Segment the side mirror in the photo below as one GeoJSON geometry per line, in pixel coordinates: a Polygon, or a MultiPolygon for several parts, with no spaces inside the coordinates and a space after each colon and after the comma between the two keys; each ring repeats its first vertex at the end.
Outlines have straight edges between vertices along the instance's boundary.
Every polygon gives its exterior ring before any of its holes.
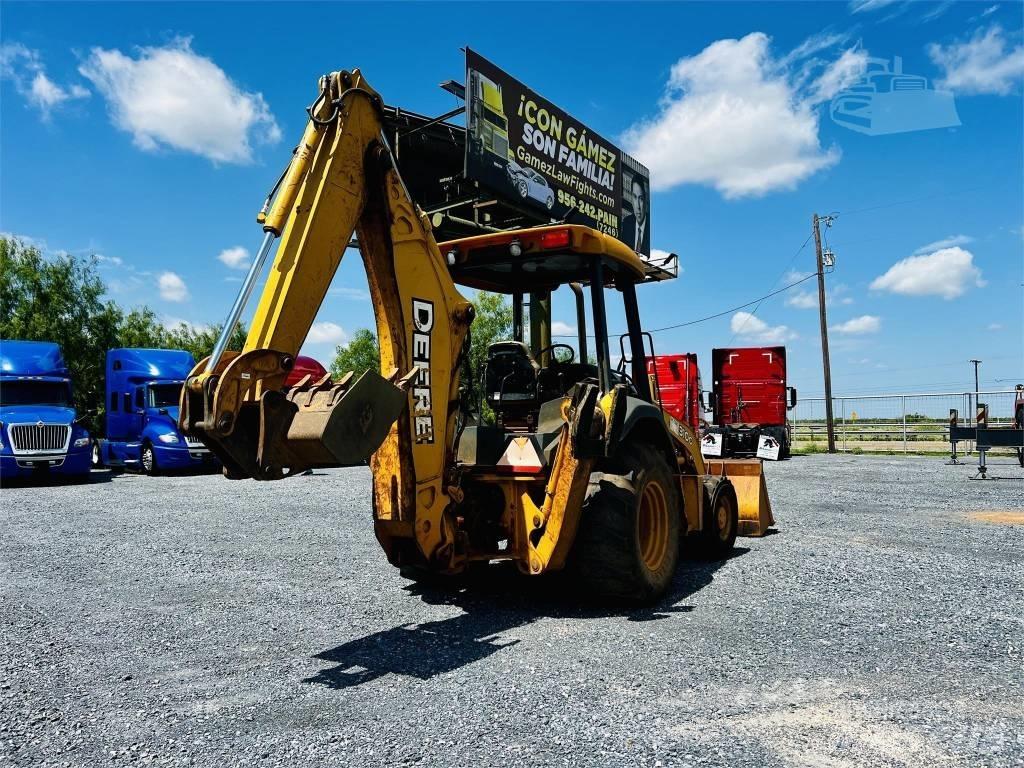
{"type": "Polygon", "coordinates": [[[703,411],[711,410],[710,406],[708,402],[708,393],[703,391],[699,393],[699,402],[701,407],[703,411]]]}
{"type": "Polygon", "coordinates": [[[787,387],[788,395],[788,403],[787,408],[791,409],[795,407],[797,403],[797,391],[795,387],[787,387]]]}

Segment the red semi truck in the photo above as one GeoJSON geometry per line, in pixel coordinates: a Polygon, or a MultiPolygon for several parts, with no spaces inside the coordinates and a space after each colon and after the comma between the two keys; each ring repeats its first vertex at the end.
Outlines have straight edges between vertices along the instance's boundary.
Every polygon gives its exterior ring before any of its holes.
{"type": "Polygon", "coordinates": [[[722,435],[722,454],[728,456],[757,455],[762,436],[778,444],[778,458],[786,458],[790,454],[791,434],[786,411],[796,406],[797,396],[795,388],[787,386],[786,363],[786,348],[782,346],[770,347],[712,349],[712,387],[710,407],[715,425],[709,432],[722,435]]]}
{"type": "Polygon", "coordinates": [[[686,423],[705,438],[703,449],[709,456],[758,456],[762,435],[768,444],[761,456],[785,458],[790,454],[791,439],[787,411],[796,405],[796,390],[786,384],[786,348],[780,347],[713,349],[712,354],[712,386],[707,402],[703,393],[696,354],[658,355],[647,360],[647,372],[663,408],[677,419],[686,423]],[[712,411],[713,426],[702,424],[705,410],[712,411]]]}
{"type": "Polygon", "coordinates": [[[696,353],[661,355],[647,358],[647,371],[651,384],[651,389],[659,399],[662,408],[678,420],[691,426],[696,434],[700,434],[703,410],[701,406],[701,382],[696,353]]]}

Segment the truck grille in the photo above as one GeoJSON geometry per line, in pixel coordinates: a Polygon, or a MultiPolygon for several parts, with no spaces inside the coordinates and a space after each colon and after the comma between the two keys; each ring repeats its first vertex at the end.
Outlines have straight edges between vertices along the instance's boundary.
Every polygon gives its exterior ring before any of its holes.
{"type": "Polygon", "coordinates": [[[188,448],[197,449],[205,449],[205,445],[198,439],[190,435],[184,435],[185,443],[188,448]]]}
{"type": "Polygon", "coordinates": [[[66,424],[11,424],[8,431],[12,447],[15,453],[28,453],[62,451],[66,451],[70,437],[71,427],[66,424]]]}

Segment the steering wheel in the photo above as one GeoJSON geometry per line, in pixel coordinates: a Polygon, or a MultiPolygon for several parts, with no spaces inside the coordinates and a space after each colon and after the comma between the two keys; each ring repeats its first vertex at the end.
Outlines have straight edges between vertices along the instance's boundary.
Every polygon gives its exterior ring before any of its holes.
{"type": "Polygon", "coordinates": [[[574,362],[576,353],[574,348],[568,344],[560,343],[556,343],[542,349],[540,349],[536,357],[542,359],[546,353],[552,353],[557,349],[567,350],[570,357],[566,360],[560,360],[555,355],[551,354],[551,362],[555,364],[570,364],[574,362]]]}

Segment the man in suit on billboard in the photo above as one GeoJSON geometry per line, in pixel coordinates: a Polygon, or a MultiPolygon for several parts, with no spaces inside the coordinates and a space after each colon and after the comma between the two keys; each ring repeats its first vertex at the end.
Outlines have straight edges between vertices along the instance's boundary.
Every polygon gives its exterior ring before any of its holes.
{"type": "Polygon", "coordinates": [[[648,215],[649,201],[644,177],[634,173],[628,181],[632,200],[632,210],[624,212],[620,239],[639,253],[649,254],[650,248],[650,239],[648,215]]]}

